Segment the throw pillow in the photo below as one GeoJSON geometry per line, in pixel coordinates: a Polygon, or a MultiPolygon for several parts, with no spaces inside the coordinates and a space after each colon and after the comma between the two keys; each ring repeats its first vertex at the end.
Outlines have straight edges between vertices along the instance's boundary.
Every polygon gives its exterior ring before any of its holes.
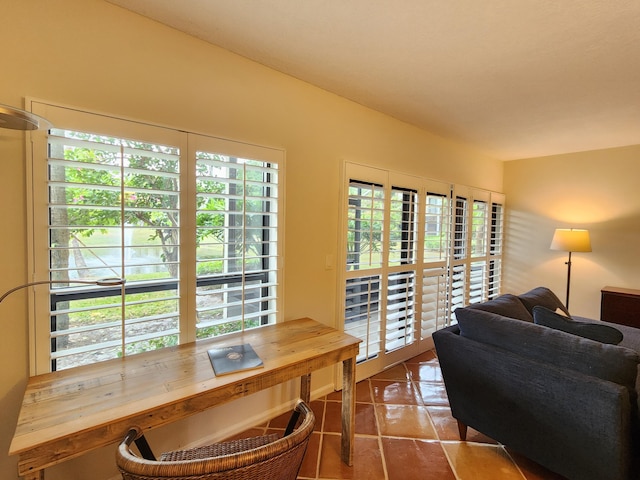
{"type": "Polygon", "coordinates": [[[531,315],[533,315],[533,307],[538,306],[543,306],[553,311],[560,309],[568,316],[570,316],[569,312],[559,298],[551,290],[546,287],[537,287],[527,292],[519,295],[518,297],[531,315]]]}
{"type": "Polygon", "coordinates": [[[533,313],[534,323],[579,336],[604,343],[616,345],[622,341],[624,335],[617,329],[607,325],[600,325],[595,323],[579,322],[541,306],[534,306],[533,313]]]}

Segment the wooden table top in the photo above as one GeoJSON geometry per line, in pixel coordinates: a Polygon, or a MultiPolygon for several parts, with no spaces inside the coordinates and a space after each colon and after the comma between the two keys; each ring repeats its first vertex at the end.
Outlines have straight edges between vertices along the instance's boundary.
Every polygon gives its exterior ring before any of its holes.
{"type": "Polygon", "coordinates": [[[9,455],[21,454],[20,471],[25,472],[55,464],[101,446],[119,442],[131,425],[147,429],[164,425],[219,404],[241,397],[356,356],[360,340],[308,318],[302,318],[209,340],[204,340],[67,370],[35,376],[29,379],[9,455]],[[264,367],[216,377],[207,354],[209,348],[250,343],[264,363],[264,367]]]}
{"type": "Polygon", "coordinates": [[[604,292],[614,293],[627,295],[634,296],[639,296],[640,294],[640,289],[635,289],[616,287],[608,286],[604,286],[601,291],[604,292]]]}

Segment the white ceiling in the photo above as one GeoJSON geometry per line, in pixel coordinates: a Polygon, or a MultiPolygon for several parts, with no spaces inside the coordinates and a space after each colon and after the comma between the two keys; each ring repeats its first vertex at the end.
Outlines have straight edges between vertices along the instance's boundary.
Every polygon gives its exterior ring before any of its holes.
{"type": "Polygon", "coordinates": [[[116,4],[374,109],[443,136],[467,142],[500,159],[511,159],[640,144],[640,0],[107,0],[116,4]]]}

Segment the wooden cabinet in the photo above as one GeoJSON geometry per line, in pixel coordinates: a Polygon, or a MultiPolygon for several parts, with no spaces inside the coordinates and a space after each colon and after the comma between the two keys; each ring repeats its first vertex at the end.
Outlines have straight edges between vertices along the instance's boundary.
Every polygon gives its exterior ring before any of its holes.
{"type": "Polygon", "coordinates": [[[640,290],[612,287],[608,286],[601,289],[601,320],[604,321],[640,328],[640,290]]]}

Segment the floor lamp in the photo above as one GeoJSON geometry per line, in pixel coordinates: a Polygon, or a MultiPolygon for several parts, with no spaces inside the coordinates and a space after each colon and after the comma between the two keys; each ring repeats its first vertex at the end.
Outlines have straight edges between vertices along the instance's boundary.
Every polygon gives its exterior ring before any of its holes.
{"type": "Polygon", "coordinates": [[[46,280],[26,283],[15,287],[5,292],[0,297],[0,303],[8,296],[15,291],[32,286],[48,284],[48,285],[61,284],[82,284],[102,286],[111,287],[124,285],[127,281],[122,278],[103,278],[105,279],[89,280],[46,280]]]}
{"type": "Polygon", "coordinates": [[[46,128],[50,128],[51,124],[47,120],[32,113],[6,105],[0,105],[0,128],[29,131],[30,130],[36,130],[46,128]]]}
{"type": "MultiPolygon", "coordinates": [[[[0,104],[0,128],[27,131],[50,128],[51,124],[45,119],[27,111],[9,106],[0,104]]],[[[66,281],[48,280],[25,283],[9,290],[0,296],[0,303],[10,294],[18,290],[32,286],[44,284],[66,284],[73,283],[98,285],[103,286],[122,285],[125,281],[122,279],[102,279],[100,280],[91,281],[80,280],[76,281],[72,280],[66,281]]]]}
{"type": "Polygon", "coordinates": [[[570,280],[571,276],[571,258],[572,252],[592,252],[591,244],[588,230],[580,229],[556,229],[549,249],[554,250],[569,252],[568,261],[564,263],[568,266],[566,296],[565,308],[569,309],[570,280]]]}

